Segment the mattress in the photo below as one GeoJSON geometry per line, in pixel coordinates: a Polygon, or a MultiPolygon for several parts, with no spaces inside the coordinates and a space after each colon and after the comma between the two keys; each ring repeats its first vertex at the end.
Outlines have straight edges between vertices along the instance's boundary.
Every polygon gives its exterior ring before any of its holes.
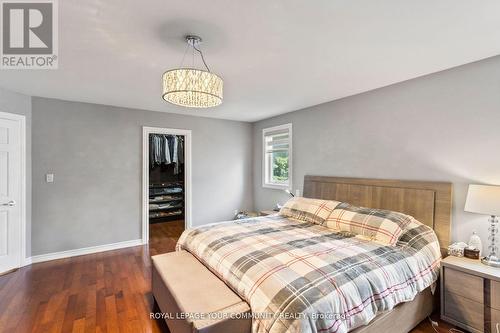
{"type": "Polygon", "coordinates": [[[177,249],[185,249],[191,253],[251,306],[252,314],[252,332],[347,332],[368,323],[378,314],[390,310],[400,303],[413,300],[417,294],[435,283],[438,277],[440,257],[439,243],[433,230],[422,224],[416,224],[401,235],[396,246],[388,246],[356,235],[338,232],[323,226],[277,215],[213,224],[186,230],[179,239],[177,249]]]}

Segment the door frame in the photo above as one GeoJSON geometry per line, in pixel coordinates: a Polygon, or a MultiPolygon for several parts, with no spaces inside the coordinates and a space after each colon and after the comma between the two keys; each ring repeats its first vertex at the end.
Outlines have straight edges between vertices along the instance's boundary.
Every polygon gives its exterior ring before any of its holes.
{"type": "Polygon", "coordinates": [[[190,228],[192,224],[191,217],[192,219],[192,168],[191,164],[192,160],[192,130],[143,126],[143,143],[142,166],[142,243],[146,245],[149,241],[149,206],[148,202],[149,196],[149,134],[162,134],[181,135],[185,137],[184,144],[184,180],[185,202],[184,208],[185,210],[185,228],[190,228]]]}
{"type": "Polygon", "coordinates": [[[30,263],[28,258],[26,256],[26,217],[27,213],[26,190],[26,127],[26,117],[22,115],[0,111],[0,118],[16,121],[20,123],[20,143],[21,147],[20,156],[21,171],[20,190],[20,200],[19,204],[21,224],[20,237],[19,241],[21,246],[20,257],[18,261],[17,269],[30,263]]]}

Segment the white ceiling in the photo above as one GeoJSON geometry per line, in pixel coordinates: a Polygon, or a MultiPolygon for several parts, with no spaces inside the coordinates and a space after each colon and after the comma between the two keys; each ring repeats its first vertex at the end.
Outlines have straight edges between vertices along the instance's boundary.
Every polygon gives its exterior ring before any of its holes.
{"type": "Polygon", "coordinates": [[[355,94],[500,54],[500,0],[419,0],[361,0],[357,1],[321,0],[312,1],[296,0],[147,0],[59,0],[59,70],[0,71],[0,87],[31,95],[151,110],[248,121],[257,120],[355,94]],[[185,50],[183,36],[189,33],[201,35],[204,40],[202,47],[211,70],[224,77],[224,104],[213,109],[193,110],[172,106],[161,99],[161,73],[179,65],[185,50]]]}

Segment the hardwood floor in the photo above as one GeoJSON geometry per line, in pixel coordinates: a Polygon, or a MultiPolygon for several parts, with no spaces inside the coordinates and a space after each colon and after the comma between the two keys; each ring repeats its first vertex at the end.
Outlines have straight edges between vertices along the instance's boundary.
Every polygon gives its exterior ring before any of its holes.
{"type": "Polygon", "coordinates": [[[183,231],[184,229],[184,219],[179,221],[172,221],[164,223],[158,223],[150,225],[150,230],[149,251],[151,256],[163,253],[174,251],[177,240],[183,231]]]}
{"type": "MultiPolygon", "coordinates": [[[[184,227],[182,220],[150,225],[150,245],[105,252],[31,265],[0,277],[0,333],[49,332],[77,333],[82,332],[128,332],[132,333],[149,332],[169,332],[163,320],[150,320],[149,315],[153,305],[150,282],[151,276],[151,255],[173,251],[177,240],[184,227]]],[[[434,332],[429,322],[424,320],[412,333],[429,333],[434,332]]],[[[440,322],[439,332],[447,332],[450,327],[440,322]]]]}

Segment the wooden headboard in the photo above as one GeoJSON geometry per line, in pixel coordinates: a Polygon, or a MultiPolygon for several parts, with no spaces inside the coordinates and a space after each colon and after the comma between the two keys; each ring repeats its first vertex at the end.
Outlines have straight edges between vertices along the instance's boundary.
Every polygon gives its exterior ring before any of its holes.
{"type": "Polygon", "coordinates": [[[398,211],[412,216],[421,222],[432,227],[435,231],[439,240],[441,248],[446,248],[450,242],[452,195],[452,184],[445,182],[409,181],[395,180],[332,177],[322,176],[312,176],[306,175],[304,179],[304,197],[333,200],[345,202],[358,206],[398,211]]]}

